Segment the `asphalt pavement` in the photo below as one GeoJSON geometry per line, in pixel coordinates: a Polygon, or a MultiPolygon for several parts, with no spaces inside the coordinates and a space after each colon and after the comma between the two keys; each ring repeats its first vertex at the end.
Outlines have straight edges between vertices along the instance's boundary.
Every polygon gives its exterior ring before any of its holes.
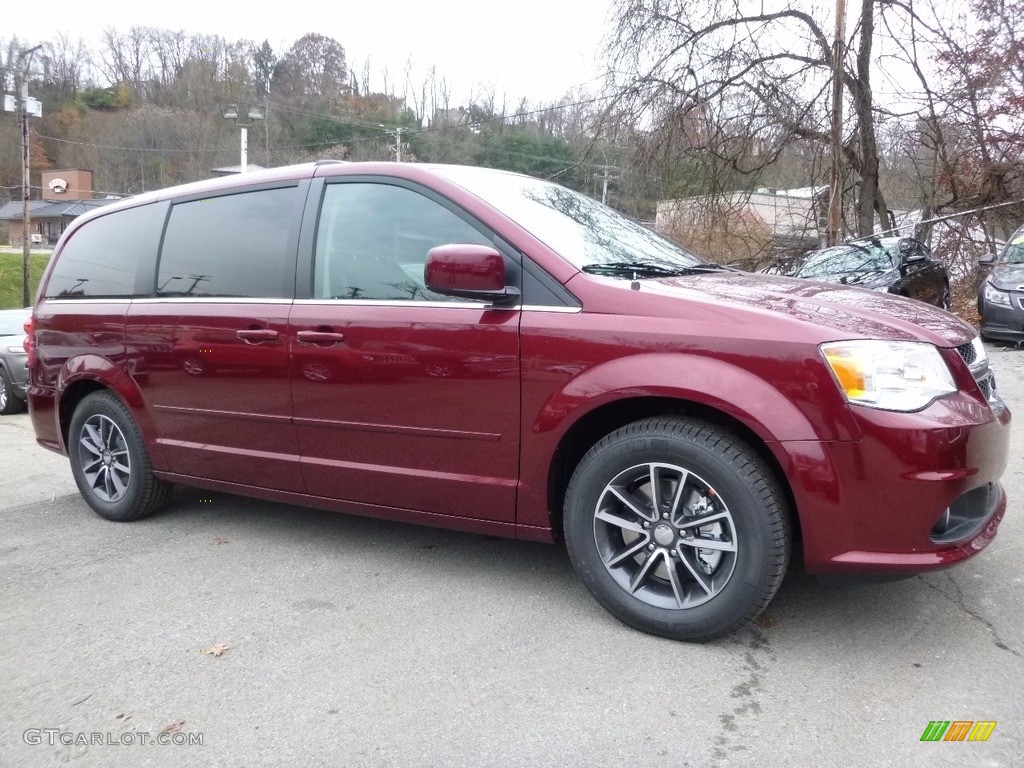
{"type": "Polygon", "coordinates": [[[878,766],[1024,766],[1024,351],[991,347],[999,387],[1016,416],[1007,486],[1010,507],[995,542],[977,557],[954,569],[881,586],[826,586],[793,567],[775,600],[756,626],[709,645],[690,645],[652,637],[620,625],[587,595],[561,547],[491,538],[328,513],[179,488],[168,511],[134,524],[109,523],[94,515],[77,494],[66,459],[35,446],[27,415],[0,418],[0,766],[495,766],[878,766]],[[996,721],[988,741],[921,742],[927,724],[934,721],[996,721]]]}

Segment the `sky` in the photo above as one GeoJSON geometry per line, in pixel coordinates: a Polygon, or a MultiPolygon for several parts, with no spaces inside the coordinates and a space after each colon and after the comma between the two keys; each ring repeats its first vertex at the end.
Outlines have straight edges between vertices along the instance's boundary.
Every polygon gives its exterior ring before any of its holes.
{"type": "Polygon", "coordinates": [[[220,35],[228,39],[268,40],[278,55],[305,33],[314,32],[335,38],[345,48],[350,66],[360,71],[369,58],[372,88],[381,89],[385,67],[392,82],[403,83],[408,59],[421,76],[433,64],[456,88],[456,99],[490,89],[514,102],[523,97],[532,103],[557,100],[572,87],[594,81],[600,76],[601,52],[611,0],[519,0],[498,3],[462,0],[382,0],[378,2],[288,0],[278,3],[228,3],[215,0],[178,0],[147,2],[116,0],[49,0],[44,16],[35,4],[10,1],[0,16],[0,37],[8,39],[13,36],[32,44],[64,32],[94,44],[108,25],[122,30],[137,25],[220,35]]]}

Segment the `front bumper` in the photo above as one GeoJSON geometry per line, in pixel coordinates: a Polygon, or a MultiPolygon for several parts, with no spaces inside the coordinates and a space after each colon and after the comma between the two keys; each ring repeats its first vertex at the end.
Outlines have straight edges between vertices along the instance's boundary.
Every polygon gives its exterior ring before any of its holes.
{"type": "Polygon", "coordinates": [[[1024,292],[1014,291],[1009,293],[1010,299],[1010,306],[995,304],[979,298],[979,313],[981,317],[981,334],[985,338],[1016,342],[1024,341],[1024,296],[1024,292]]]}
{"type": "Polygon", "coordinates": [[[11,382],[11,387],[15,395],[23,400],[26,399],[27,383],[28,377],[27,356],[17,355],[5,357],[5,366],[8,372],[11,382]]]}
{"type": "Polygon", "coordinates": [[[852,408],[864,434],[860,441],[841,443],[784,443],[802,530],[806,568],[809,573],[872,576],[906,576],[953,565],[978,553],[992,541],[1006,508],[1006,495],[999,481],[1008,459],[1010,411],[1003,406],[994,409],[962,391],[911,414],[852,408]]]}

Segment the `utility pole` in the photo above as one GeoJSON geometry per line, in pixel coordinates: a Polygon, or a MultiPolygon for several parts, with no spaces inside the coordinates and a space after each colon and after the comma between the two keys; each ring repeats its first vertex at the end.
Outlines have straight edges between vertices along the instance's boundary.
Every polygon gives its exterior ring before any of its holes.
{"type": "Polygon", "coordinates": [[[21,120],[22,158],[23,233],[23,287],[22,306],[27,307],[31,305],[30,289],[30,269],[31,221],[29,205],[30,195],[30,141],[28,120],[29,110],[28,81],[31,60],[35,52],[42,48],[42,44],[22,52],[20,56],[25,62],[22,72],[20,95],[21,120]]]}
{"type": "Polygon", "coordinates": [[[402,163],[402,142],[401,137],[403,128],[399,126],[393,129],[378,123],[378,127],[382,129],[387,133],[395,138],[395,146],[396,162],[402,163]]]}
{"type": "Polygon", "coordinates": [[[843,170],[841,153],[842,147],[843,64],[845,55],[846,0],[836,0],[835,36],[832,54],[833,58],[832,109],[830,152],[830,188],[827,235],[827,245],[833,246],[839,243],[842,217],[843,170]]]}
{"type": "Polygon", "coordinates": [[[602,193],[601,200],[602,204],[607,204],[607,197],[609,181],[614,181],[618,180],[619,176],[610,176],[608,171],[616,171],[620,170],[616,166],[608,165],[597,166],[603,172],[600,174],[594,174],[593,178],[602,180],[602,193]]]}

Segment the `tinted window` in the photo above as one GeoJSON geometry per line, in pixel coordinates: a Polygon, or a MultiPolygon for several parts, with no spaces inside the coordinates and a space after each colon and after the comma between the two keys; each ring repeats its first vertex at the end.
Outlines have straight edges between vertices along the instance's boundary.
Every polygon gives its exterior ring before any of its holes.
{"type": "Polygon", "coordinates": [[[285,274],[294,268],[294,255],[287,253],[297,189],[292,187],[242,193],[177,204],[172,207],[161,253],[157,281],[157,295],[165,296],[278,298],[284,296],[285,274]]]}
{"type": "Polygon", "coordinates": [[[49,279],[45,294],[47,298],[131,297],[135,292],[137,266],[140,260],[150,263],[157,246],[160,230],[162,206],[147,205],[109,214],[85,223],[72,234],[60,253],[49,279]]]}
{"type": "Polygon", "coordinates": [[[428,250],[443,244],[460,243],[491,244],[490,240],[461,218],[438,203],[413,190],[384,184],[347,183],[328,185],[325,191],[318,228],[314,269],[313,298],[454,301],[458,300],[428,291],[422,278],[428,250]]]}

